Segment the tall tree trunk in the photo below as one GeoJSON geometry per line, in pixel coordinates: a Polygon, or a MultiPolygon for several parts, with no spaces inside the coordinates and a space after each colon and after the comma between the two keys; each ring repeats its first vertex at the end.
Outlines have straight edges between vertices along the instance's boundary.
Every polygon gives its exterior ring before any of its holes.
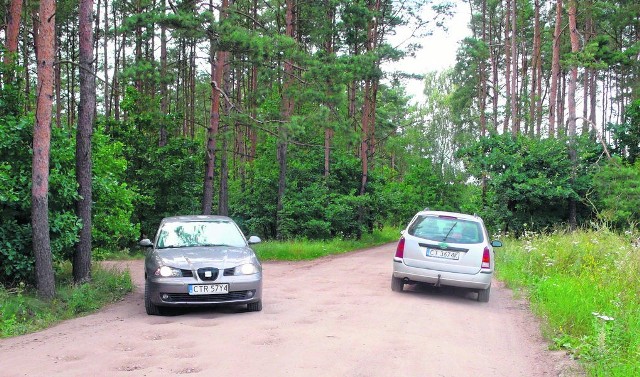
{"type": "Polygon", "coordinates": [[[549,103],[549,136],[553,138],[556,134],[556,119],[558,91],[558,82],[560,74],[560,40],[562,28],[562,0],[556,0],[556,12],[554,34],[553,38],[552,59],[552,64],[551,81],[549,103]]]}
{"type": "Polygon", "coordinates": [[[505,79],[506,99],[507,101],[504,120],[503,121],[503,133],[507,134],[510,122],[510,117],[513,116],[511,102],[512,98],[511,89],[512,88],[511,81],[511,38],[515,37],[510,34],[511,30],[511,20],[510,22],[511,14],[512,0],[506,0],[505,19],[505,36],[504,40],[505,56],[505,79]]]}
{"type": "Polygon", "coordinates": [[[55,285],[49,231],[48,197],[49,181],[49,164],[51,140],[51,122],[53,95],[55,48],[55,14],[56,4],[55,0],[40,0],[38,37],[36,41],[38,54],[37,59],[37,72],[38,80],[36,120],[33,132],[32,198],[32,224],[33,250],[35,258],[36,279],[38,294],[41,298],[49,300],[55,296],[55,285]]]}
{"type": "Polygon", "coordinates": [[[108,6],[109,2],[105,0],[104,5],[104,30],[103,53],[103,59],[104,89],[104,107],[105,115],[108,119],[111,115],[111,105],[109,93],[109,75],[108,54],[108,50],[109,40],[108,36],[109,24],[109,10],[108,6]]]}
{"type": "MultiPolygon", "coordinates": [[[[577,165],[576,136],[576,86],[578,75],[578,67],[575,65],[570,68],[570,72],[568,88],[568,118],[567,131],[569,139],[569,154],[573,169],[572,176],[572,181],[575,181],[577,165]]],[[[577,10],[576,0],[570,0],[568,12],[570,35],[572,53],[576,53],[580,50],[576,16],[577,10]]],[[[570,198],[569,203],[569,223],[571,230],[575,230],[577,226],[576,203],[575,199],[570,198]]]]}
{"type": "MultiPolygon", "coordinates": [[[[7,15],[7,24],[5,33],[6,41],[5,45],[4,64],[8,67],[13,63],[16,56],[18,44],[23,0],[11,0],[11,3],[9,11],[7,15]]],[[[9,68],[6,72],[4,79],[5,85],[13,81],[14,75],[14,70],[9,68]]]]}
{"type": "MultiPolygon", "coordinates": [[[[487,82],[486,63],[485,59],[481,59],[479,66],[480,90],[479,101],[480,123],[480,133],[483,138],[486,134],[487,129],[486,122],[486,116],[487,82]]],[[[487,4],[486,0],[482,0],[482,26],[481,35],[483,43],[488,46],[490,44],[487,38],[487,29],[486,25],[487,21],[487,4]]]]}
{"type": "Polygon", "coordinates": [[[93,64],[94,59],[93,50],[93,0],[81,0],[79,6],[79,36],[80,84],[80,101],[76,141],[76,177],[78,184],[78,190],[79,198],[76,204],[76,211],[78,218],[83,222],[73,258],[73,277],[75,283],[82,283],[91,279],[91,250],[92,240],[91,236],[92,226],[92,168],[91,151],[93,127],[95,115],[96,95],[96,87],[93,64]]]}
{"type": "MultiPolygon", "coordinates": [[[[325,40],[325,48],[326,54],[329,59],[333,56],[334,52],[334,40],[333,40],[335,20],[335,7],[330,0],[325,0],[324,5],[326,8],[326,13],[327,21],[330,27],[325,40]]],[[[330,174],[330,166],[331,148],[334,131],[331,127],[325,127],[324,138],[324,177],[328,178],[330,174]]],[[[329,92],[328,96],[330,97],[326,107],[329,109],[330,119],[333,115],[334,108],[333,101],[333,83],[331,77],[327,77],[327,89],[329,92]]]]}
{"type": "MultiPolygon", "coordinates": [[[[220,123],[220,95],[223,87],[224,73],[224,63],[226,59],[226,52],[219,50],[215,52],[216,60],[212,59],[211,64],[212,89],[211,96],[211,112],[210,121],[207,133],[207,154],[202,209],[203,207],[203,214],[208,215],[212,214],[212,208],[214,187],[213,182],[215,170],[216,145],[220,123]]],[[[228,0],[222,0],[219,19],[223,20],[228,4],[228,0]]],[[[217,48],[217,44],[213,37],[210,41],[210,56],[214,57],[214,52],[217,48]]],[[[210,8],[213,12],[213,2],[210,0],[210,8]]]]}
{"type": "Polygon", "coordinates": [[[539,135],[540,133],[539,124],[537,121],[538,116],[537,111],[538,100],[542,94],[538,90],[539,85],[538,84],[541,79],[538,75],[541,62],[540,53],[541,55],[540,16],[540,0],[534,0],[534,35],[533,52],[531,58],[531,81],[530,104],[529,118],[532,125],[532,130],[535,129],[535,133],[539,135]]]}
{"type": "Polygon", "coordinates": [[[511,83],[511,105],[512,133],[515,137],[519,132],[519,126],[520,120],[518,116],[518,74],[517,63],[518,65],[517,37],[516,33],[517,27],[517,14],[516,10],[517,0],[512,0],[511,9],[511,38],[510,42],[512,67],[511,72],[512,76],[511,83]]]}
{"type": "MultiPolygon", "coordinates": [[[[167,60],[167,39],[165,22],[161,22],[160,49],[160,56],[161,76],[160,80],[161,110],[161,114],[163,117],[163,121],[161,122],[159,134],[159,146],[162,147],[167,144],[167,136],[166,122],[165,120],[168,113],[168,105],[167,60]]],[[[162,14],[164,15],[166,8],[166,0],[162,0],[162,14]]]]}
{"type": "MultiPolygon", "coordinates": [[[[289,121],[293,113],[294,105],[294,101],[290,92],[293,85],[293,79],[294,69],[293,62],[291,57],[286,57],[284,64],[284,82],[282,94],[281,119],[282,123],[278,126],[277,157],[279,168],[278,190],[277,201],[277,222],[278,226],[277,233],[277,238],[282,238],[280,227],[282,220],[282,212],[284,205],[284,198],[286,190],[287,155],[288,145],[288,129],[285,123],[289,121]]],[[[286,36],[295,39],[295,0],[286,0],[286,13],[285,17],[286,27],[286,36]]]]}

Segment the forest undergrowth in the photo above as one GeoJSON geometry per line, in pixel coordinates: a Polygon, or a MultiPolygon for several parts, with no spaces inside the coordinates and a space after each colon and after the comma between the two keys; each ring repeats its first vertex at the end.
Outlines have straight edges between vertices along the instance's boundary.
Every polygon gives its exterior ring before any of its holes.
{"type": "Polygon", "coordinates": [[[542,319],[544,335],[551,341],[552,348],[565,350],[583,364],[590,376],[640,376],[640,249],[637,244],[637,239],[631,231],[619,236],[602,226],[598,229],[571,232],[557,231],[550,234],[527,232],[520,239],[507,239],[504,247],[496,252],[497,276],[516,292],[527,297],[534,312],[542,319]]]}

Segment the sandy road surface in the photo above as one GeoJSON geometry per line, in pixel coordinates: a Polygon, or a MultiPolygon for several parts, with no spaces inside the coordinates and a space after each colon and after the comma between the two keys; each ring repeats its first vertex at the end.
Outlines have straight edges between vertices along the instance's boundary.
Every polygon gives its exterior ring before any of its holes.
{"type": "Polygon", "coordinates": [[[189,311],[170,317],[154,317],[145,315],[142,293],[143,266],[141,261],[130,262],[132,275],[138,287],[132,295],[98,313],[66,322],[45,331],[0,341],[0,376],[162,376],[188,374],[199,376],[435,376],[575,376],[575,366],[561,353],[550,352],[540,336],[537,325],[523,303],[511,300],[511,292],[495,283],[489,304],[477,303],[474,293],[423,288],[401,293],[391,292],[390,285],[394,244],[311,262],[264,263],[264,308],[262,312],[250,313],[238,308],[225,308],[189,311]]]}

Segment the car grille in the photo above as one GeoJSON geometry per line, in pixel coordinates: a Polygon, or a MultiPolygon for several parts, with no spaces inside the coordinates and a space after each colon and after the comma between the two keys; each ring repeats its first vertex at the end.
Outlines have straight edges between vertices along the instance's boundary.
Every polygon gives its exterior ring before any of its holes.
{"type": "Polygon", "coordinates": [[[239,300],[243,300],[248,298],[248,293],[251,291],[236,291],[225,294],[201,295],[191,295],[184,293],[167,293],[165,298],[165,294],[161,294],[164,301],[169,302],[222,302],[239,300]]]}
{"type": "Polygon", "coordinates": [[[197,270],[198,276],[201,280],[206,281],[213,281],[217,279],[219,272],[220,271],[216,268],[211,267],[208,267],[204,268],[200,268],[197,270]],[[206,277],[206,272],[210,272],[210,276],[206,277]]]}

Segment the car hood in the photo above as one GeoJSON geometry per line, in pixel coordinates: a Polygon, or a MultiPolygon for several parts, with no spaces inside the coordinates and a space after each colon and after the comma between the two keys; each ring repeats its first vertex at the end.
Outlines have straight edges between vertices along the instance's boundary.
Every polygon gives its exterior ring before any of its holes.
{"type": "Polygon", "coordinates": [[[148,258],[150,263],[156,266],[168,266],[176,268],[188,269],[206,267],[213,267],[223,269],[233,267],[243,263],[250,262],[258,263],[253,250],[247,247],[214,246],[216,247],[195,247],[156,249],[152,253],[148,258]]]}

